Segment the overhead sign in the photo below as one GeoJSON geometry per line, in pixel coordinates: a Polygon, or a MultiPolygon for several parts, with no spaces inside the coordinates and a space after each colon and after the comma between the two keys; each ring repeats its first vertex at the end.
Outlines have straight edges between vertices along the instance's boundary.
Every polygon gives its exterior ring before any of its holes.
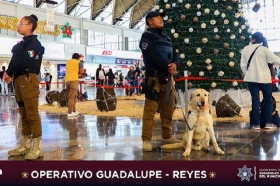
{"type": "Polygon", "coordinates": [[[143,59],[142,52],[134,52],[128,51],[112,50],[100,48],[86,47],[86,51],[87,55],[105,56],[112,57],[120,58],[131,59],[139,59],[137,60],[143,59]]]}

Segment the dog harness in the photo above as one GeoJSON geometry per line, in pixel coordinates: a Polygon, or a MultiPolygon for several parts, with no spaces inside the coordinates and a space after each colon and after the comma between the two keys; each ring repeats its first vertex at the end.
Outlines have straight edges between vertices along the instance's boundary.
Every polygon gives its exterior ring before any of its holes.
{"type": "MultiPolygon", "coordinates": [[[[192,111],[189,110],[188,115],[192,114],[193,115],[201,116],[211,114],[211,110],[209,110],[209,113],[206,113],[202,114],[196,113],[192,111]]],[[[189,131],[193,130],[196,126],[195,124],[192,128],[188,125],[188,123],[186,119],[185,119],[187,127],[188,127],[189,131]]]]}

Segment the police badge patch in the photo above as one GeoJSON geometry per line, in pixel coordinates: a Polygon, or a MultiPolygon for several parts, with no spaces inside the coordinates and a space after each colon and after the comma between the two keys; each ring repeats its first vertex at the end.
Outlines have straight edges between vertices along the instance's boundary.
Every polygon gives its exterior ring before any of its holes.
{"type": "Polygon", "coordinates": [[[147,49],[148,45],[147,43],[143,42],[142,43],[142,49],[145,50],[147,49]]]}

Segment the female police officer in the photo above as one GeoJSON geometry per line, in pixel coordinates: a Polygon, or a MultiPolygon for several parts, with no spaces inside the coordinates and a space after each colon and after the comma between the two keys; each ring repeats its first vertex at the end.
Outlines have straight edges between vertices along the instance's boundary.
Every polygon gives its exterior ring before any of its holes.
{"type": "Polygon", "coordinates": [[[24,36],[22,41],[15,45],[12,49],[13,54],[6,73],[7,73],[5,80],[7,83],[11,83],[13,77],[15,81],[15,86],[16,100],[19,106],[22,122],[22,139],[20,144],[13,150],[8,151],[9,156],[14,156],[25,155],[24,158],[27,159],[36,159],[41,156],[43,156],[42,147],[41,149],[42,131],[41,120],[38,111],[38,96],[40,92],[39,87],[39,81],[38,73],[39,75],[44,50],[37,38],[33,33],[37,26],[38,17],[33,15],[23,17],[18,25],[18,33],[24,36]]]}

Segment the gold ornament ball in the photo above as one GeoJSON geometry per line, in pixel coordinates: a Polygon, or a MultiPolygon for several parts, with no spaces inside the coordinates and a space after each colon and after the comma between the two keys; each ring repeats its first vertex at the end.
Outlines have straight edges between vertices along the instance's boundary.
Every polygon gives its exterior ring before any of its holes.
{"type": "Polygon", "coordinates": [[[172,19],[168,19],[167,23],[168,22],[170,24],[172,24],[173,20],[172,19]]]}
{"type": "Polygon", "coordinates": [[[240,36],[240,40],[243,41],[245,40],[245,37],[244,36],[240,36]]]}
{"type": "Polygon", "coordinates": [[[224,45],[224,48],[228,49],[226,48],[229,48],[229,44],[228,43],[224,43],[223,47],[224,45]]]}
{"type": "Polygon", "coordinates": [[[214,38],[215,40],[219,40],[220,38],[220,36],[219,35],[215,35],[214,38]]]}
{"type": "Polygon", "coordinates": [[[193,22],[198,22],[198,18],[196,17],[194,17],[193,20],[193,22]]]}
{"type": "Polygon", "coordinates": [[[232,9],[232,7],[231,6],[227,6],[226,10],[229,11],[233,10],[232,9]]]}
{"type": "Polygon", "coordinates": [[[181,15],[181,17],[180,17],[182,21],[186,20],[186,16],[185,15],[181,15]]]}
{"type": "Polygon", "coordinates": [[[217,55],[219,54],[219,50],[218,49],[214,49],[214,54],[217,55]]]}

